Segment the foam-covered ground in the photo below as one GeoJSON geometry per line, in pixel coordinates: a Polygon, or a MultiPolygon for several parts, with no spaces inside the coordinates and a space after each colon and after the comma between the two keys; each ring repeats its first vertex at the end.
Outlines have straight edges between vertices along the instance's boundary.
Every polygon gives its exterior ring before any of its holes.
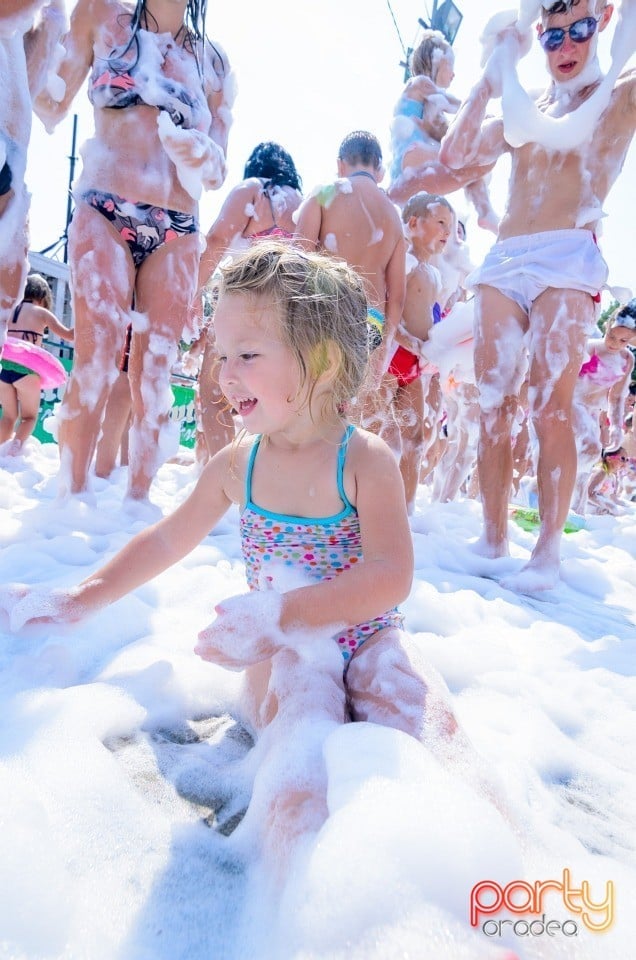
{"type": "MultiPolygon", "coordinates": [[[[447,683],[461,723],[505,792],[514,830],[493,807],[435,761],[424,747],[400,733],[366,724],[316,728],[290,739],[282,762],[288,773],[318,749],[327,769],[329,817],[318,834],[307,834],[278,890],[237,825],[248,802],[258,755],[235,710],[240,677],[201,661],[192,651],[198,631],[212,619],[215,602],[245,589],[235,510],[186,560],[119,603],[75,627],[35,627],[11,635],[5,614],[0,614],[0,956],[15,960],[49,958],[104,960],[352,960],[476,960],[509,957],[623,960],[632,953],[636,803],[635,753],[636,505],[619,517],[589,517],[586,529],[563,537],[563,582],[541,601],[506,592],[494,578],[523,564],[534,536],[513,524],[511,560],[483,562],[468,547],[480,532],[480,506],[470,501],[431,506],[427,489],[421,489],[413,524],[417,575],[405,608],[406,624],[447,683]],[[481,881],[562,881],[567,868],[575,892],[586,880],[590,922],[614,921],[604,934],[587,929],[577,892],[565,903],[559,889],[547,889],[536,916],[562,924],[548,932],[499,922],[522,917],[506,907],[469,925],[470,890],[481,881]],[[614,899],[600,908],[610,882],[614,899]]],[[[57,448],[31,441],[25,457],[0,463],[0,579],[52,587],[75,584],[148,523],[143,508],[128,513],[122,506],[125,476],[95,483],[94,500],[56,500],[57,448]]],[[[171,511],[195,483],[194,467],[165,465],[153,488],[153,498],[163,512],[171,511]]],[[[517,886],[512,906],[529,894],[517,886]]],[[[493,903],[493,890],[481,894],[482,905],[493,903]]]]}

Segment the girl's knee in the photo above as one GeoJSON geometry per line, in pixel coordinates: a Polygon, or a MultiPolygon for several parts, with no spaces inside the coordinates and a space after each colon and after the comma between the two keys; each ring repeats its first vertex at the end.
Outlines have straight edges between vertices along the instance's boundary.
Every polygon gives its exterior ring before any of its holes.
{"type": "Polygon", "coordinates": [[[428,687],[423,677],[411,660],[405,647],[403,634],[397,631],[387,631],[376,641],[367,641],[369,647],[365,650],[366,644],[356,653],[348,669],[346,682],[350,709],[352,719],[375,722],[385,726],[392,726],[419,738],[421,734],[428,693],[428,687]]]}

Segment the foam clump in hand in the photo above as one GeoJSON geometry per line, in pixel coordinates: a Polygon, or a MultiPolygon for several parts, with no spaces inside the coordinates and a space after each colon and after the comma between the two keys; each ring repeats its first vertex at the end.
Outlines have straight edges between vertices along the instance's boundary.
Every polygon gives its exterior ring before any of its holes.
{"type": "Polygon", "coordinates": [[[257,663],[270,657],[284,645],[284,637],[280,625],[280,616],[282,608],[282,596],[274,590],[260,592],[254,592],[229,598],[216,606],[217,617],[211,624],[199,633],[195,653],[205,659],[227,667],[239,669],[249,664],[257,663]]]}
{"type": "Polygon", "coordinates": [[[160,140],[167,154],[175,165],[178,178],[182,186],[193,199],[199,201],[203,188],[212,189],[220,187],[226,177],[225,154],[216,143],[200,131],[192,129],[184,129],[176,126],[168,113],[162,110],[157,117],[157,125],[160,140]]]}

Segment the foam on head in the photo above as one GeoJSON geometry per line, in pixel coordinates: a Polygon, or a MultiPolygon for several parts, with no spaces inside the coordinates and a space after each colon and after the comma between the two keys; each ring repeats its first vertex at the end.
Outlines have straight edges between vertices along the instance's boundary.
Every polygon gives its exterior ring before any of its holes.
{"type": "Polygon", "coordinates": [[[411,55],[409,62],[409,68],[412,76],[426,75],[434,81],[441,56],[452,54],[452,47],[440,31],[428,29],[423,32],[421,41],[411,55]]]}
{"type": "Polygon", "coordinates": [[[446,198],[440,195],[425,193],[427,192],[420,192],[411,197],[404,206],[402,210],[402,219],[405,224],[413,217],[427,217],[431,207],[441,203],[453,213],[454,213],[452,206],[446,198]]]}
{"type": "MultiPolygon", "coordinates": [[[[543,20],[548,16],[568,13],[574,8],[581,6],[585,7],[585,0],[545,0],[541,5],[541,15],[543,20]]],[[[599,12],[607,5],[606,0],[592,0],[590,5],[593,12],[599,12]]]]}
{"type": "Polygon", "coordinates": [[[632,298],[628,303],[618,309],[612,319],[612,326],[617,327],[619,326],[636,331],[636,298],[632,298]]]}

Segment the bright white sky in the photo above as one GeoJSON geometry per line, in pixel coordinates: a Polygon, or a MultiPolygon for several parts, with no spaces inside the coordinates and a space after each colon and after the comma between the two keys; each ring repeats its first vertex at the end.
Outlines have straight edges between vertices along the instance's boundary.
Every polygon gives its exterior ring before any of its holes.
{"type": "MultiPolygon", "coordinates": [[[[229,174],[225,187],[204,197],[201,209],[202,227],[207,230],[228,190],[242,178],[243,166],[254,145],[263,140],[276,140],[292,153],[307,190],[335,176],[335,159],[340,141],[351,129],[369,129],[378,136],[389,161],[389,133],[393,108],[403,86],[402,49],[387,0],[269,0],[267,6],[247,16],[244,3],[217,4],[209,0],[208,34],[225,48],[237,76],[238,91],[229,143],[229,174]]],[[[34,123],[28,179],[33,196],[31,220],[32,249],[39,250],[55,241],[64,230],[73,120],[70,115],[50,138],[36,119],[34,123]]],[[[636,148],[632,148],[621,176],[605,206],[608,217],[603,226],[602,248],[610,267],[610,283],[636,288],[633,264],[633,218],[636,211],[636,148]]],[[[463,97],[478,76],[481,48],[477,40],[487,19],[495,12],[514,6],[509,0],[455,0],[464,17],[454,45],[456,78],[451,91],[463,97]]],[[[413,0],[392,0],[391,5],[405,46],[412,46],[418,35],[418,17],[426,18],[433,3],[413,0]]],[[[469,240],[474,261],[482,258],[493,237],[478,229],[461,193],[452,198],[461,213],[468,214],[469,240]]],[[[538,45],[523,62],[520,73],[528,87],[544,87],[543,55],[538,45]]],[[[496,211],[503,212],[509,166],[504,158],[494,172],[490,191],[496,211]]],[[[78,115],[78,145],[91,135],[92,123],[90,106],[82,89],[73,106],[78,115]]],[[[601,39],[600,53],[603,66],[610,45],[611,27],[601,39]]],[[[70,10],[75,0],[66,0],[70,10]]]]}

